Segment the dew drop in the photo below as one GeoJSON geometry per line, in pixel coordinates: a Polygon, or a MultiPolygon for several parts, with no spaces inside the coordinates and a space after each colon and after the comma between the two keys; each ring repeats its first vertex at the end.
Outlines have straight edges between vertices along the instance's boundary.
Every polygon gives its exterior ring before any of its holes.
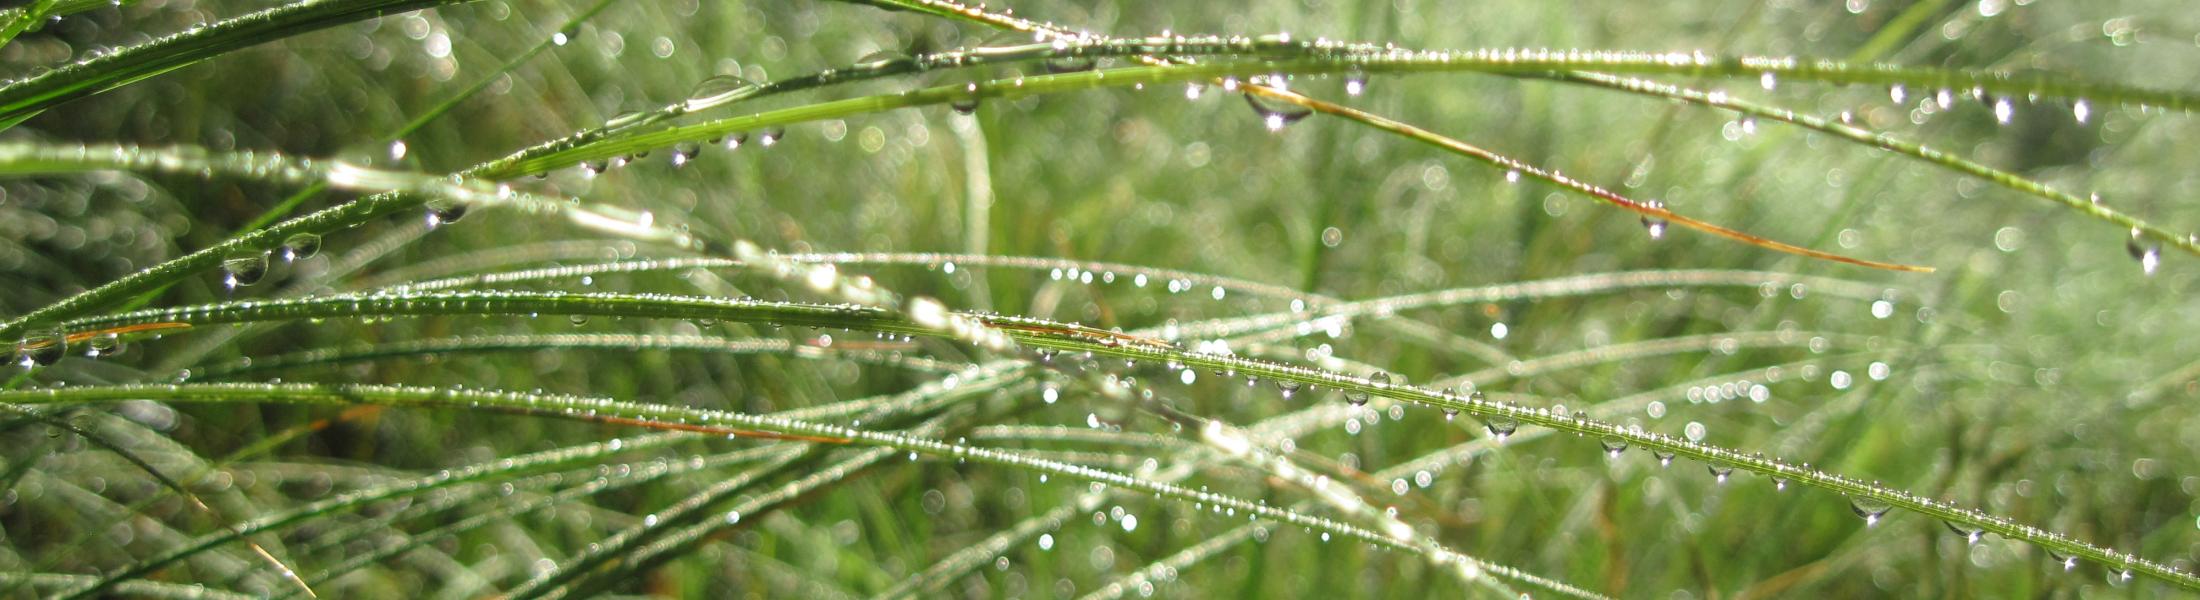
{"type": "Polygon", "coordinates": [[[1865,520],[1867,527],[1875,526],[1892,507],[1888,502],[1867,496],[1850,496],[1852,512],[1865,520]]]}
{"type": "Polygon", "coordinates": [[[1519,422],[1513,417],[1501,415],[1493,415],[1484,419],[1486,430],[1501,444],[1518,430],[1519,422]]]}
{"type": "Polygon", "coordinates": [[[2073,103],[2072,108],[2074,118],[2077,123],[2084,124],[2088,122],[2090,117],[2090,107],[2088,102],[2082,98],[2073,103]]]}
{"type": "Polygon", "coordinates": [[[1954,100],[1952,90],[1944,88],[1936,91],[1933,100],[1936,106],[1942,110],[1946,110],[1952,107],[1954,100]]]}
{"type": "Polygon", "coordinates": [[[569,322],[575,326],[584,325],[589,322],[590,318],[589,315],[583,314],[573,314],[568,316],[569,322]]]}
{"type": "Polygon", "coordinates": [[[224,273],[224,286],[230,289],[252,285],[260,281],[268,271],[268,253],[263,251],[243,251],[231,255],[223,261],[222,266],[224,273]]]}
{"type": "Polygon", "coordinates": [[[758,84],[742,78],[730,75],[719,75],[702,80],[692,89],[684,104],[686,111],[694,112],[725,105],[754,95],[762,89],[758,84]]]}
{"type": "Polygon", "coordinates": [[[1347,95],[1356,97],[1361,95],[1365,92],[1367,85],[1367,77],[1365,73],[1357,69],[1353,69],[1346,74],[1344,82],[1344,88],[1347,95]]]}
{"type": "Polygon", "coordinates": [[[858,59],[855,64],[856,68],[874,71],[883,71],[914,66],[914,60],[907,54],[891,50],[880,50],[869,53],[858,59]]]}
{"type": "Polygon", "coordinates": [[[968,116],[974,114],[981,104],[982,96],[976,83],[968,83],[962,94],[950,101],[949,106],[956,114],[968,116]]]}
{"type": "Polygon", "coordinates": [[[2149,276],[2154,275],[2160,264],[2161,258],[2159,246],[2152,242],[2144,239],[2142,231],[2134,227],[2130,232],[2126,248],[2127,252],[2131,257],[2139,262],[2143,274],[2149,276]]]}
{"type": "Polygon", "coordinates": [[[1950,531],[1964,538],[1967,545],[1974,545],[1981,541],[1984,531],[1975,525],[1954,521],[1943,521],[1950,531]]]}
{"type": "Polygon", "coordinates": [[[1283,398],[1289,399],[1301,388],[1302,384],[1298,381],[1287,379],[1278,379],[1273,383],[1279,390],[1283,398]]]}
{"type": "MultiPolygon", "coordinates": [[[[1668,221],[1664,218],[1648,214],[1641,216],[1640,221],[1652,240],[1661,240],[1668,228],[1668,221]]],[[[1643,201],[1642,206],[1649,209],[1664,210],[1664,202],[1656,200],[1643,201]]]]}
{"type": "Polygon", "coordinates": [[[1615,435],[1608,435],[1600,438],[1600,443],[1609,459],[1618,459],[1629,446],[1628,440],[1623,437],[1615,435]]]}
{"type": "Polygon", "coordinates": [[[2013,118],[2013,104],[2006,98],[1998,98],[1993,103],[1993,113],[1998,124],[2005,125],[2009,124],[2013,118]]]}
{"type": "Polygon", "coordinates": [[[425,222],[428,229],[434,229],[443,225],[454,223],[463,218],[467,211],[466,205],[458,202],[444,200],[442,201],[432,201],[426,205],[425,222]]]}
{"type": "Polygon", "coordinates": [[[1725,484],[1732,473],[1733,468],[1729,466],[1715,464],[1706,466],[1708,470],[1714,477],[1715,483],[1721,485],[1725,484]]]}
{"type": "Polygon", "coordinates": [[[1093,69],[1096,64],[1092,58],[1072,55],[1063,55],[1049,58],[1043,61],[1043,67],[1048,73],[1059,74],[1086,71],[1093,69]]]}
{"type": "Polygon", "coordinates": [[[282,245],[282,257],[285,262],[290,262],[310,258],[316,255],[321,247],[322,240],[319,235],[311,233],[298,233],[287,238],[282,245]]]}
{"type": "Polygon", "coordinates": [[[1759,82],[1762,89],[1769,91],[1775,90],[1778,84],[1776,75],[1773,72],[1767,71],[1760,74],[1759,82]]]}
{"type": "Polygon", "coordinates": [[[1893,85],[1888,88],[1889,97],[1894,104],[1903,104],[1906,100],[1906,88],[1901,85],[1893,85]]]}
{"type": "Polygon", "coordinates": [[[1312,109],[1299,105],[1279,100],[1269,99],[1255,93],[1246,93],[1245,97],[1252,110],[1261,118],[1263,126],[1272,131],[1279,131],[1291,124],[1302,120],[1312,114],[1312,109]]]}
{"type": "Polygon", "coordinates": [[[1652,454],[1658,461],[1661,467],[1665,467],[1670,465],[1674,459],[1675,455],[1672,451],[1663,449],[1652,449],[1652,454]]]}
{"type": "Polygon", "coordinates": [[[391,141],[389,148],[389,156],[392,162],[402,161],[408,155],[408,145],[402,140],[391,141]]]}
{"type": "Polygon", "coordinates": [[[702,146],[695,142],[682,142],[674,145],[670,155],[670,160],[673,166],[681,167],[690,162],[702,152],[702,146]]]}
{"type": "Polygon", "coordinates": [[[759,131],[758,134],[759,145],[766,147],[771,147],[783,139],[785,132],[784,128],[775,126],[759,131]]]}
{"type": "Polygon", "coordinates": [[[19,365],[26,369],[41,366],[51,365],[58,361],[65,355],[67,348],[67,339],[61,330],[52,328],[29,331],[16,345],[17,360],[19,365]]]}

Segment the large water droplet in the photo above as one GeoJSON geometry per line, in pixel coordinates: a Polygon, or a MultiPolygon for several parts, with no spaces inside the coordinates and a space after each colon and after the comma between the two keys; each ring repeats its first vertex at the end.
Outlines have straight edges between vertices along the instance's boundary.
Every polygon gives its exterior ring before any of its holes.
{"type": "Polygon", "coordinates": [[[2082,98],[2074,102],[2072,106],[2073,115],[2077,123],[2084,124],[2088,122],[2090,117],[2090,107],[2088,102],[2082,98]]]}
{"type": "Polygon", "coordinates": [[[684,104],[687,111],[693,112],[725,105],[751,96],[762,90],[761,86],[742,78],[730,75],[720,75],[703,80],[697,84],[684,104]]]}
{"type": "Polygon", "coordinates": [[[1517,431],[1519,424],[1518,420],[1510,416],[1498,415],[1492,415],[1484,419],[1486,430],[1501,444],[1508,438],[1517,431]]]}
{"type": "Polygon", "coordinates": [[[282,244],[282,257],[285,262],[290,262],[310,258],[317,254],[321,246],[322,239],[319,235],[311,233],[301,233],[290,236],[282,244]]]}
{"type": "Polygon", "coordinates": [[[1608,435],[1600,438],[1600,443],[1609,458],[1614,459],[1619,458],[1630,445],[1627,439],[1623,437],[1615,435],[1608,435]]]}
{"type": "Polygon", "coordinates": [[[1653,448],[1651,451],[1653,455],[1658,461],[1661,467],[1669,466],[1675,458],[1675,453],[1669,450],[1657,448],[1653,448]]]}
{"type": "Polygon", "coordinates": [[[1716,484],[1724,485],[1733,471],[1733,467],[1724,465],[1713,464],[1707,466],[1708,471],[1714,476],[1716,484]]]}
{"type": "Polygon", "coordinates": [[[1892,85],[1888,88],[1891,101],[1895,104],[1903,104],[1906,100],[1906,90],[1904,86],[1900,85],[1892,85]]]}
{"type": "Polygon", "coordinates": [[[1367,75],[1362,71],[1356,68],[1347,72],[1344,79],[1344,90],[1348,96],[1359,96],[1363,94],[1367,86],[1367,75]]]}
{"type": "Polygon", "coordinates": [[[702,150],[701,144],[694,142],[681,142],[674,145],[669,158],[674,167],[682,167],[699,155],[702,150]]]}
{"type": "Polygon", "coordinates": [[[1288,399],[1292,397],[1301,386],[1300,382],[1288,379],[1277,379],[1274,383],[1279,390],[1284,399],[1288,399]]]}
{"type": "Polygon", "coordinates": [[[898,69],[906,69],[914,67],[915,61],[906,53],[890,50],[880,50],[869,53],[858,59],[855,64],[856,68],[874,71],[886,71],[898,69]]]}
{"type": "Polygon", "coordinates": [[[428,228],[433,229],[443,225],[457,222],[464,217],[468,209],[464,203],[446,200],[430,201],[426,206],[425,221],[428,228]]]}
{"type": "Polygon", "coordinates": [[[1297,104],[1266,98],[1256,93],[1248,93],[1244,96],[1253,110],[1262,120],[1263,125],[1271,131],[1279,131],[1290,124],[1300,121],[1313,113],[1312,109],[1297,104]]]}
{"type": "Polygon", "coordinates": [[[2156,272],[2160,264],[2161,258],[2159,246],[2155,243],[2144,238],[2143,231],[2134,227],[2130,232],[2126,248],[2129,255],[2140,263],[2143,274],[2150,276],[2156,272]]]}
{"type": "Polygon", "coordinates": [[[949,102],[950,109],[961,115],[971,115],[975,113],[980,105],[982,98],[978,84],[970,83],[965,86],[963,91],[949,102]]]}
{"type": "Polygon", "coordinates": [[[1850,497],[1852,512],[1865,519],[1867,527],[1875,526],[1892,507],[1888,502],[1872,497],[1859,495],[1850,497]]]}
{"type": "Polygon", "coordinates": [[[29,331],[16,345],[17,363],[25,369],[41,366],[52,365],[63,357],[67,349],[67,338],[60,329],[47,328],[29,331]]]}
{"type": "Polygon", "coordinates": [[[1950,520],[1952,521],[1943,521],[1950,531],[1964,538],[1968,545],[1975,545],[1983,538],[1983,529],[1975,525],[1950,520]]]}
{"type": "MultiPolygon", "coordinates": [[[[1662,217],[1646,214],[1641,217],[1640,222],[1653,240],[1661,240],[1668,228],[1668,221],[1662,217]]],[[[1664,210],[1664,202],[1657,200],[1648,200],[1641,203],[1646,208],[1660,210],[1664,210]]]]}
{"type": "Polygon", "coordinates": [[[224,274],[223,284],[230,289],[252,285],[261,280],[268,271],[268,253],[264,251],[248,250],[233,254],[223,260],[222,267],[224,274]]]}

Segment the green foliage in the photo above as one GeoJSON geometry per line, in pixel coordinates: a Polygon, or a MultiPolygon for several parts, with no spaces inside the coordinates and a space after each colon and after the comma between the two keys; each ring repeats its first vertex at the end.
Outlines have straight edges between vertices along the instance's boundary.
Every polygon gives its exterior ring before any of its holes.
{"type": "Polygon", "coordinates": [[[0,9],[0,177],[0,339],[14,340],[17,368],[0,391],[0,584],[12,593],[74,597],[393,596],[1154,596],[2109,596],[2200,592],[2194,402],[2200,397],[2190,204],[2194,90],[2161,75],[2200,67],[2200,21],[2168,2],[2112,7],[2027,2],[1617,5],[1493,2],[958,5],[939,0],[793,4],[308,0],[262,8],[40,0],[0,9]]]}

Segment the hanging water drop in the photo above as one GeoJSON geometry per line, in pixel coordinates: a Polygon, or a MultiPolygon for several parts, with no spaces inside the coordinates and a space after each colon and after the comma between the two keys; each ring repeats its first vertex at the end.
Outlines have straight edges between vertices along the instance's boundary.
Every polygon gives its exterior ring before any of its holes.
{"type": "Polygon", "coordinates": [[[403,160],[408,154],[408,145],[402,140],[391,141],[389,148],[389,156],[392,162],[398,162],[403,160]]]}
{"type": "Polygon", "coordinates": [[[25,369],[51,365],[58,361],[65,355],[67,348],[67,339],[61,330],[49,328],[29,331],[16,345],[17,363],[25,369]]]}
{"type": "Polygon", "coordinates": [[[703,147],[697,142],[681,142],[675,144],[670,155],[670,161],[674,167],[682,167],[701,153],[703,147]]]}
{"type": "MultiPolygon", "coordinates": [[[[1661,240],[1668,228],[1669,224],[1667,220],[1659,216],[1651,214],[1644,214],[1640,221],[1652,240],[1661,240]]],[[[1664,202],[1656,200],[1648,200],[1641,203],[1644,208],[1654,210],[1664,210],[1664,202]]]]}
{"type": "Polygon", "coordinates": [[[949,106],[956,114],[968,116],[974,114],[980,105],[982,98],[979,86],[975,83],[968,83],[961,94],[950,101],[949,106]]]}
{"type": "Polygon", "coordinates": [[[876,72],[881,72],[914,67],[915,61],[907,54],[891,50],[880,50],[869,53],[858,59],[854,65],[855,68],[876,72]]]}
{"type": "Polygon", "coordinates": [[[1344,88],[1347,95],[1356,97],[1362,95],[1366,89],[1367,85],[1367,75],[1356,67],[1345,74],[1344,88]]]}
{"type": "Polygon", "coordinates": [[[2081,124],[2085,124],[2089,121],[2090,113],[2090,107],[2088,102],[2082,98],[2074,102],[2072,106],[2073,115],[2077,123],[2081,124]]]}
{"type": "Polygon", "coordinates": [[[1892,507],[1889,503],[1873,497],[1860,495],[1850,497],[1853,513],[1865,519],[1867,527],[1875,526],[1892,507]]]}
{"type": "Polygon", "coordinates": [[[1274,383],[1279,390],[1284,399],[1290,399],[1300,388],[1302,384],[1294,380],[1278,378],[1274,383]]]}
{"type": "Polygon", "coordinates": [[[1671,464],[1675,457],[1675,453],[1669,450],[1655,448],[1650,451],[1657,460],[1661,467],[1667,467],[1671,464]]]}
{"type": "Polygon", "coordinates": [[[1266,98],[1257,93],[1246,93],[1244,96],[1254,112],[1262,119],[1263,126],[1272,131],[1279,131],[1290,124],[1300,121],[1312,114],[1312,109],[1297,104],[1266,98]]]}
{"type": "Polygon", "coordinates": [[[1723,485],[1729,479],[1734,467],[1714,464],[1712,465],[1707,465],[1707,469],[1714,477],[1716,484],[1723,485]]]}
{"type": "Polygon", "coordinates": [[[759,145],[766,147],[770,147],[774,145],[784,137],[785,133],[785,128],[774,126],[762,130],[758,132],[759,145]]]}
{"type": "Polygon", "coordinates": [[[1059,74],[1086,71],[1093,69],[1096,65],[1094,59],[1073,54],[1066,44],[1057,43],[1056,48],[1057,54],[1043,61],[1043,67],[1048,73],[1059,74]]]}
{"type": "Polygon", "coordinates": [[[751,81],[733,75],[719,75],[702,80],[693,88],[683,107],[690,112],[699,111],[725,105],[754,95],[763,88],[751,81]]]}
{"type": "Polygon", "coordinates": [[[232,290],[236,288],[255,284],[264,277],[268,269],[268,252],[247,250],[230,255],[222,263],[225,287],[232,290]]]}
{"type": "Polygon", "coordinates": [[[463,203],[446,200],[431,201],[426,205],[425,222],[428,229],[434,229],[442,225],[454,223],[464,217],[467,211],[467,206],[463,203]]]}
{"type": "Polygon", "coordinates": [[[584,325],[589,322],[590,318],[589,315],[583,314],[573,314],[568,316],[568,321],[573,325],[577,326],[584,325]]]}
{"type": "Polygon", "coordinates": [[[1519,422],[1513,417],[1501,415],[1493,415],[1484,419],[1486,429],[1495,439],[1501,445],[1508,438],[1518,430],[1519,422]]]}
{"type": "Polygon", "coordinates": [[[311,233],[298,233],[287,238],[282,245],[282,257],[285,262],[292,262],[309,258],[315,256],[321,247],[321,236],[311,233]]]}
{"type": "Polygon", "coordinates": [[[1775,90],[1777,86],[1777,77],[1773,72],[1767,71],[1760,74],[1759,82],[1762,89],[1769,91],[1775,90]]]}
{"type": "Polygon", "coordinates": [[[1936,106],[1942,110],[1946,110],[1952,107],[1954,100],[1952,90],[1944,88],[1936,91],[1933,100],[1936,106]]]}
{"type": "Polygon", "coordinates": [[[1943,522],[1950,531],[1964,538],[1967,545],[1976,545],[1983,537],[1983,529],[1971,524],[1951,520],[1943,522]]]}
{"type": "Polygon", "coordinates": [[[585,177],[592,178],[603,173],[608,170],[608,166],[607,162],[600,160],[588,160],[581,163],[585,177]]]}
{"type": "Polygon", "coordinates": [[[1901,104],[1905,103],[1906,97],[1906,90],[1904,86],[1900,85],[1891,85],[1889,88],[1889,97],[1894,104],[1901,104]]]}
{"type": "Polygon", "coordinates": [[[2144,275],[2150,276],[2154,275],[2160,264],[2161,258],[2159,246],[2153,242],[2144,239],[2143,231],[2134,227],[2130,232],[2126,248],[2127,252],[2131,257],[2139,262],[2144,275]]]}
{"type": "Polygon", "coordinates": [[[1607,435],[1600,438],[1600,443],[1608,458],[1617,460],[1630,445],[1627,439],[1623,437],[1615,435],[1607,435]]]}

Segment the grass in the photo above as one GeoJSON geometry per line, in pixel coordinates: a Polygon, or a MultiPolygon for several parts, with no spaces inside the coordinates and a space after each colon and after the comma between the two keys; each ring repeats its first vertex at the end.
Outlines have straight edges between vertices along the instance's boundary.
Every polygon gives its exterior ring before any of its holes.
{"type": "Polygon", "coordinates": [[[19,340],[0,415],[0,586],[25,596],[1152,596],[2155,596],[2198,592],[2192,400],[2200,397],[2189,194],[2191,86],[2200,23],[2166,2],[2111,7],[2022,2],[1556,6],[1525,2],[1472,3],[964,6],[937,0],[786,4],[313,0],[255,7],[40,0],[0,10],[0,192],[0,339],[19,340]]]}

